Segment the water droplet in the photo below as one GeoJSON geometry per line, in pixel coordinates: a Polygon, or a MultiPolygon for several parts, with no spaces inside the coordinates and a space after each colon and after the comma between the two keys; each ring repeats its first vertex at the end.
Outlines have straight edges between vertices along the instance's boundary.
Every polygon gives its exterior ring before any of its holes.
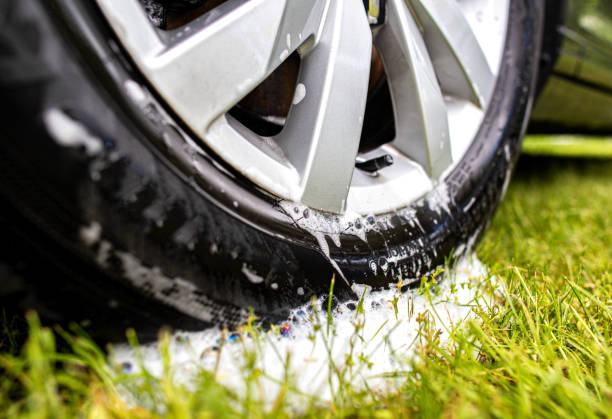
{"type": "Polygon", "coordinates": [[[132,371],[132,364],[128,362],[123,362],[121,365],[121,370],[125,373],[131,373],[132,371]]]}
{"type": "Polygon", "coordinates": [[[285,337],[289,336],[291,332],[291,328],[289,324],[288,323],[284,323],[280,328],[280,334],[285,337]]]}
{"type": "Polygon", "coordinates": [[[305,98],[306,94],[306,88],[304,84],[299,82],[297,86],[296,86],[293,100],[293,104],[296,105],[298,104],[305,98]]]}
{"type": "Polygon", "coordinates": [[[370,224],[374,224],[375,220],[376,219],[372,216],[368,216],[367,219],[367,220],[370,224]]]}
{"type": "Polygon", "coordinates": [[[185,335],[179,335],[176,337],[176,341],[180,343],[185,343],[189,342],[189,336],[185,335]]]}
{"type": "Polygon", "coordinates": [[[382,270],[386,272],[386,271],[388,268],[388,264],[387,260],[383,257],[380,257],[378,261],[378,265],[380,266],[382,270]]]}
{"type": "Polygon", "coordinates": [[[375,275],[377,271],[377,265],[375,261],[373,260],[369,262],[369,266],[371,270],[375,275]]]}
{"type": "Polygon", "coordinates": [[[228,337],[228,341],[231,343],[238,342],[236,341],[240,340],[240,335],[237,333],[233,333],[228,337]]]}
{"type": "Polygon", "coordinates": [[[304,294],[304,289],[302,287],[298,287],[297,290],[297,294],[301,296],[305,295],[304,294]]]}
{"type": "Polygon", "coordinates": [[[238,209],[239,205],[237,201],[233,201],[233,205],[236,209],[237,207],[238,209]]]}
{"type": "Polygon", "coordinates": [[[282,51],[280,55],[280,60],[283,61],[288,57],[289,53],[290,52],[286,49],[282,51]]]}
{"type": "Polygon", "coordinates": [[[291,44],[291,34],[289,33],[287,33],[286,38],[286,42],[287,48],[290,48],[291,44]]]}
{"type": "Polygon", "coordinates": [[[310,214],[310,212],[308,208],[306,208],[305,210],[304,208],[303,214],[304,218],[308,218],[310,214]]]}
{"type": "Polygon", "coordinates": [[[273,290],[277,290],[278,289],[278,285],[277,283],[272,283],[270,286],[273,290]]]}
{"type": "Polygon", "coordinates": [[[298,207],[294,207],[294,211],[296,214],[299,213],[299,208],[298,207]]]}

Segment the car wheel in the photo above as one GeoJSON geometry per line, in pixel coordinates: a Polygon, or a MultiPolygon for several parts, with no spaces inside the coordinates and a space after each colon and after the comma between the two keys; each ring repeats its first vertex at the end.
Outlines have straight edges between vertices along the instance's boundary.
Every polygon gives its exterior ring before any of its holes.
{"type": "Polygon", "coordinates": [[[251,308],[267,322],[282,318],[292,308],[328,291],[335,272],[337,298],[352,298],[354,283],[380,287],[403,280],[407,286],[472,248],[485,229],[508,184],[530,110],[537,71],[542,13],[540,0],[515,0],[385,0],[365,8],[361,0],[313,0],[298,2],[274,0],[180,1],[99,0],[92,2],[18,0],[3,2],[0,58],[3,69],[0,84],[7,108],[2,114],[0,193],[5,203],[0,220],[11,242],[4,255],[6,269],[17,279],[0,285],[1,297],[17,306],[37,307],[53,319],[87,318],[95,329],[112,333],[116,324],[194,328],[214,324],[231,327],[245,321],[251,308]]]}

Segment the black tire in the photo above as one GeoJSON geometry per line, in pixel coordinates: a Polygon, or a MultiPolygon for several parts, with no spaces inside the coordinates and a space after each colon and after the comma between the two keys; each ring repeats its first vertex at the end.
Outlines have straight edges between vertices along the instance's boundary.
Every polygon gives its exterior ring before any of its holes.
{"type": "MultiPolygon", "coordinates": [[[[542,2],[537,0],[512,1],[506,49],[495,93],[483,124],[465,157],[438,188],[408,208],[373,219],[365,242],[352,235],[340,235],[341,247],[328,243],[332,264],[312,233],[300,229],[274,198],[259,191],[190,138],[188,132],[149,90],[113,37],[93,2],[6,0],[0,6],[4,21],[0,31],[0,87],[5,108],[1,115],[0,166],[1,228],[5,236],[0,291],[3,306],[34,307],[53,320],[87,319],[98,335],[113,338],[127,324],[152,333],[162,324],[185,328],[204,327],[214,323],[232,327],[246,320],[249,307],[268,322],[283,318],[291,307],[308,302],[312,295],[326,295],[335,268],[349,281],[380,287],[395,281],[399,274],[414,279],[435,270],[452,252],[456,258],[473,246],[483,233],[506,188],[519,151],[533,97],[539,57],[542,2]],[[49,130],[49,111],[54,109],[104,143],[101,151],[58,144],[49,130]],[[142,87],[146,97],[137,104],[125,88],[128,81],[142,87]],[[444,193],[449,205],[442,210],[434,201],[444,193]]],[[[337,298],[355,297],[348,284],[338,279],[335,291],[337,298]]],[[[325,221],[334,225],[334,216],[325,221]]]]}

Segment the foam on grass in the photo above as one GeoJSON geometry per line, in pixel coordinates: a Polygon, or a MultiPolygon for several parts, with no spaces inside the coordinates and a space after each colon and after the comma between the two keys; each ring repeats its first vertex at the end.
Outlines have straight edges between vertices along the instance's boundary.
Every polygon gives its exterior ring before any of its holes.
{"type": "MultiPolygon", "coordinates": [[[[421,289],[400,292],[397,285],[381,291],[372,291],[366,286],[355,286],[356,294],[364,296],[358,301],[350,301],[335,305],[329,313],[326,300],[322,299],[294,310],[286,321],[266,332],[247,327],[235,332],[222,331],[215,328],[198,332],[177,332],[172,335],[169,347],[171,363],[176,379],[189,383],[190,379],[201,367],[214,372],[219,382],[240,395],[251,391],[253,397],[272,403],[280,392],[289,389],[289,400],[297,404],[314,400],[331,400],[341,396],[343,385],[348,385],[352,391],[362,389],[375,392],[393,391],[401,386],[403,373],[407,372],[409,361],[415,354],[424,328],[437,331],[444,343],[450,332],[472,317],[472,306],[487,304],[487,270],[474,255],[460,259],[452,271],[421,289]]],[[[157,344],[139,347],[144,367],[155,376],[163,372],[163,362],[157,344]]],[[[134,350],[127,345],[115,347],[115,361],[137,373],[134,350]]]]}

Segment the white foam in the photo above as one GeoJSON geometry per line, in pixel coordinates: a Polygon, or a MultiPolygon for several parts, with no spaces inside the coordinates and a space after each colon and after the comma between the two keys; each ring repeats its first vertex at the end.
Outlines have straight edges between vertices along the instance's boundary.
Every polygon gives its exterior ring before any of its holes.
{"type": "Polygon", "coordinates": [[[90,246],[99,241],[101,236],[102,230],[101,225],[97,222],[93,222],[86,226],[82,226],[80,229],[80,237],[85,245],[90,246]]]}
{"type": "MultiPolygon", "coordinates": [[[[323,401],[332,399],[338,388],[338,380],[331,364],[345,374],[344,380],[359,388],[367,387],[374,391],[393,391],[401,382],[383,375],[407,370],[407,360],[414,356],[419,329],[419,318],[428,317],[441,334],[440,339],[445,342],[451,330],[474,316],[471,308],[488,297],[483,291],[488,270],[471,254],[457,263],[455,270],[441,281],[435,294],[424,295],[416,291],[400,293],[395,285],[388,290],[372,292],[366,286],[353,286],[357,294],[363,296],[364,314],[358,314],[354,308],[358,301],[339,304],[333,312],[333,325],[327,335],[327,311],[318,300],[318,316],[307,306],[295,309],[287,321],[291,332],[285,337],[273,330],[253,339],[245,333],[241,334],[240,343],[227,340],[220,346],[221,331],[216,328],[194,333],[175,333],[170,344],[171,357],[176,379],[188,383],[198,368],[213,370],[218,363],[217,380],[240,395],[246,394],[244,375],[247,360],[245,353],[256,353],[256,365],[263,373],[257,386],[262,390],[254,395],[266,402],[272,403],[281,390],[280,384],[285,376],[288,358],[289,382],[294,391],[290,392],[289,399],[297,409],[311,396],[323,401]],[[346,356],[352,357],[354,365],[349,367],[346,356]],[[359,360],[361,355],[367,363],[359,360]]],[[[143,347],[144,366],[153,374],[161,374],[162,362],[155,344],[143,347]]],[[[134,362],[133,352],[129,346],[117,346],[115,350],[116,363],[134,362]]]]}
{"type": "Polygon", "coordinates": [[[256,284],[262,283],[264,280],[264,278],[256,273],[250,266],[245,263],[243,263],[242,269],[241,271],[250,282],[256,284]]]}
{"type": "Polygon", "coordinates": [[[87,156],[93,156],[101,152],[103,148],[102,141],[97,137],[90,133],[86,126],[70,117],[64,112],[57,108],[51,108],[44,111],[43,120],[48,131],[51,137],[59,144],[66,147],[83,147],[87,156]]]}
{"type": "Polygon", "coordinates": [[[450,207],[452,203],[451,197],[446,183],[441,183],[430,192],[426,199],[428,205],[430,209],[438,213],[440,216],[444,210],[449,215],[451,214],[450,207]]]}

